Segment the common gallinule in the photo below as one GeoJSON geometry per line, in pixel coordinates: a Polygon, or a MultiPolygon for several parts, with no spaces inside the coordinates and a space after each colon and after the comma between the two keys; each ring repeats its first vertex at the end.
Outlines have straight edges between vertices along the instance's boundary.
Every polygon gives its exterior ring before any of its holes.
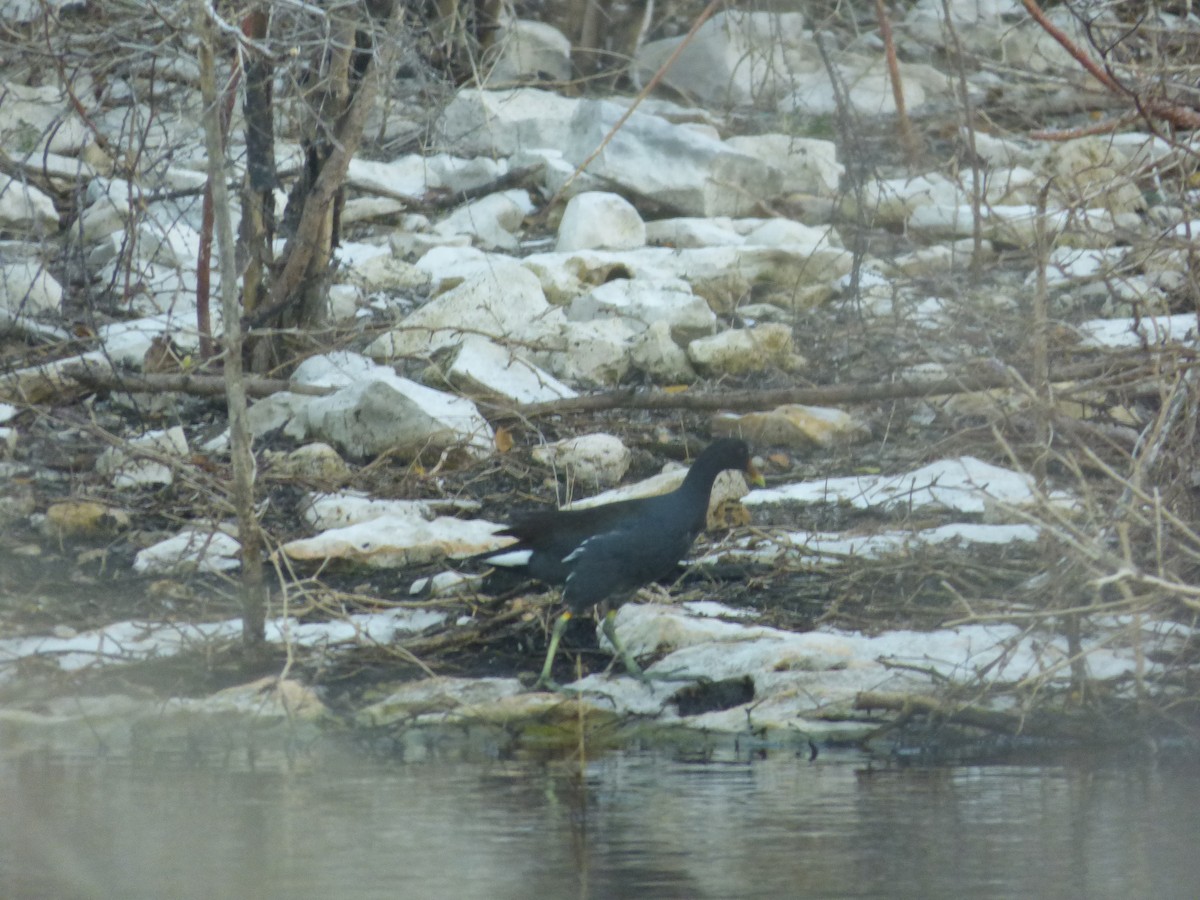
{"type": "Polygon", "coordinates": [[[619,642],[614,627],[615,607],[632,595],[637,589],[671,573],[705,526],[712,486],[720,471],[742,470],[760,487],[764,482],[752,463],[747,443],[739,439],[720,439],[711,444],[696,459],[680,487],[670,493],[575,510],[541,510],[517,515],[500,535],[516,537],[516,542],[482,557],[494,564],[519,568],[546,584],[563,584],[562,599],[566,608],[556,620],[537,687],[555,687],[550,675],[559,642],[570,618],[601,604],[606,609],[602,629],[632,675],[645,679],[645,673],[619,642]]]}

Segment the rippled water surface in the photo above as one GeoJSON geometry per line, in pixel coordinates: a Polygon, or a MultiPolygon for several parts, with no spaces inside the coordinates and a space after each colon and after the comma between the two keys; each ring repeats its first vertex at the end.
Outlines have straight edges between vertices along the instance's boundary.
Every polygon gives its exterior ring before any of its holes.
{"type": "Polygon", "coordinates": [[[784,753],[763,758],[697,762],[662,753],[623,753],[587,762],[427,759],[421,762],[382,761],[350,752],[307,760],[289,771],[258,772],[207,765],[26,762],[0,765],[0,896],[7,898],[600,898],[967,897],[1200,898],[1200,767],[1161,764],[915,768],[871,766],[858,756],[824,757],[812,762],[784,753]]]}

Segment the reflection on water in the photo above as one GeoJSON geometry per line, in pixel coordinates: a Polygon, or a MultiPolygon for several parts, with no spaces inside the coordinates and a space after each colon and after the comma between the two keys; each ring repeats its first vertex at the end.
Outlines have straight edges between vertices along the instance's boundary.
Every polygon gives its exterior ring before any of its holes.
{"type": "Polygon", "coordinates": [[[1200,769],[1178,766],[973,767],[873,769],[857,756],[808,761],[784,754],[765,759],[687,762],[661,754],[619,754],[589,762],[581,779],[577,764],[531,760],[383,762],[347,754],[311,762],[301,771],[260,773],[205,767],[34,762],[0,765],[0,896],[7,898],[592,898],[975,897],[1194,898],[1200,895],[1200,769]]]}

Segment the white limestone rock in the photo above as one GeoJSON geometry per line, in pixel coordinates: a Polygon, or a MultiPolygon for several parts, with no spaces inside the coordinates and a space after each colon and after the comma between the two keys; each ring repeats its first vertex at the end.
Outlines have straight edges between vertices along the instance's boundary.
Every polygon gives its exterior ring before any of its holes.
{"type": "Polygon", "coordinates": [[[273,475],[338,483],[348,480],[352,474],[349,466],[332,446],[321,442],[313,442],[286,453],[268,450],[263,452],[263,459],[273,475]]]}
{"type": "Polygon", "coordinates": [[[427,356],[440,349],[459,342],[465,330],[497,339],[515,339],[527,342],[536,342],[558,334],[564,321],[562,312],[548,303],[536,276],[518,264],[497,258],[494,266],[483,265],[478,273],[421,307],[402,320],[398,328],[379,337],[366,350],[375,359],[392,359],[405,356],[427,356]]]}
{"type": "Polygon", "coordinates": [[[698,370],[707,375],[735,375],[777,368],[790,371],[803,367],[804,360],[793,352],[793,340],[791,327],[781,324],[764,324],[744,329],[731,329],[710,337],[692,341],[687,348],[689,359],[698,370]]]}
{"type": "Polygon", "coordinates": [[[480,505],[477,501],[461,500],[415,500],[375,498],[361,492],[349,490],[342,490],[334,492],[312,494],[302,505],[301,515],[305,522],[315,530],[325,530],[357,524],[386,516],[432,521],[440,512],[461,511],[477,511],[480,505]]]}
{"type": "Polygon", "coordinates": [[[485,156],[510,156],[524,149],[565,146],[570,132],[572,118],[580,101],[564,97],[552,92],[530,88],[494,91],[465,88],[460,90],[444,111],[437,127],[436,140],[439,146],[456,153],[485,156]]]}
{"type": "MultiPolygon", "coordinates": [[[[146,352],[157,337],[168,336],[184,355],[196,352],[199,346],[199,336],[197,332],[194,307],[184,305],[173,313],[166,313],[104,325],[97,331],[104,348],[103,357],[111,363],[120,364],[141,370],[146,352]]],[[[214,310],[213,327],[218,334],[220,330],[220,321],[214,310]]]]}
{"type": "Polygon", "coordinates": [[[1195,315],[1190,313],[1163,316],[1139,316],[1131,318],[1109,318],[1093,320],[1081,323],[1077,328],[1081,335],[1083,347],[1120,348],[1134,348],[1146,345],[1159,346],[1170,344],[1188,344],[1196,341],[1197,331],[1195,315]]]}
{"type": "MultiPolygon", "coordinates": [[[[415,458],[423,452],[460,451],[473,458],[483,458],[493,450],[493,432],[487,422],[469,400],[429,388],[397,375],[388,367],[371,365],[369,361],[347,354],[337,360],[339,366],[320,379],[336,383],[349,379],[335,394],[311,399],[286,426],[285,433],[300,440],[314,438],[328,442],[348,453],[359,456],[373,456],[391,450],[404,458],[415,458]]],[[[304,363],[315,369],[314,357],[304,363]]]]}
{"type": "Polygon", "coordinates": [[[470,574],[453,571],[444,571],[431,576],[420,578],[413,582],[409,590],[410,596],[437,598],[467,595],[477,595],[483,591],[485,576],[481,574],[470,574]]]}
{"type": "Polygon", "coordinates": [[[677,278],[688,282],[693,292],[704,297],[717,312],[726,311],[753,289],[766,285],[786,286],[789,296],[808,286],[827,286],[850,272],[854,258],[849,251],[833,246],[823,230],[812,229],[814,244],[791,244],[779,247],[746,245],[685,248],[649,247],[621,252],[600,250],[530,254],[520,262],[537,275],[548,298],[557,303],[569,303],[579,294],[615,278],[654,279],[663,280],[677,278]]]}
{"type": "Polygon", "coordinates": [[[60,21],[61,10],[65,7],[76,5],[76,0],[1,0],[0,5],[0,18],[11,24],[25,25],[45,19],[49,22],[55,24],[60,21]]]}
{"type": "Polygon", "coordinates": [[[341,224],[346,225],[362,223],[391,221],[403,217],[410,203],[405,201],[388,197],[362,197],[348,200],[344,203],[341,212],[341,224]]]}
{"type": "Polygon", "coordinates": [[[487,249],[516,250],[519,245],[517,236],[525,217],[535,209],[527,190],[515,189],[489,195],[463,205],[433,226],[433,233],[443,237],[469,235],[477,245],[487,249]]]}
{"type": "MultiPolygon", "coordinates": [[[[901,225],[919,207],[932,205],[947,206],[956,206],[969,200],[960,185],[943,175],[935,172],[930,174],[867,182],[863,189],[863,212],[879,225],[901,225]]],[[[852,191],[848,196],[849,208],[854,209],[854,195],[852,191]]]]}
{"type": "MultiPolygon", "coordinates": [[[[884,262],[885,271],[894,274],[899,274],[912,278],[924,278],[941,275],[955,271],[964,271],[970,264],[975,251],[973,238],[965,238],[960,240],[923,247],[911,253],[896,256],[884,262]]],[[[991,241],[982,241],[980,251],[985,262],[994,261],[997,254],[994,246],[991,241]]]]}
{"type": "Polygon", "coordinates": [[[57,233],[59,224],[58,213],[51,198],[33,186],[0,174],[0,229],[34,237],[57,233]]]}
{"type": "Polygon", "coordinates": [[[561,149],[553,147],[525,147],[508,158],[513,168],[532,168],[539,173],[542,192],[546,196],[572,197],[577,194],[590,191],[609,192],[612,186],[586,172],[578,173],[577,166],[566,159],[561,149]]]}
{"type": "Polygon", "coordinates": [[[32,155],[47,151],[66,156],[75,156],[93,141],[92,132],[71,106],[70,100],[62,89],[49,83],[39,86],[29,86],[9,81],[0,85],[0,94],[5,100],[0,106],[0,144],[6,151],[32,155]]]}
{"type": "Polygon", "coordinates": [[[672,337],[670,325],[666,322],[654,322],[637,337],[629,355],[632,367],[642,372],[656,383],[668,385],[693,383],[699,377],[690,362],[687,353],[672,337]]]}
{"type": "Polygon", "coordinates": [[[355,725],[365,728],[375,728],[403,723],[405,727],[425,721],[430,723],[465,722],[476,720],[499,724],[515,721],[525,716],[550,713],[551,705],[544,702],[546,693],[529,693],[516,678],[456,678],[440,676],[411,682],[400,686],[383,699],[369,705],[355,714],[355,725]]]}
{"type": "Polygon", "coordinates": [[[141,551],[136,555],[133,565],[134,571],[140,574],[178,574],[227,572],[240,567],[240,544],[236,538],[222,531],[210,531],[195,529],[186,529],[178,534],[141,551]]]}
{"type": "Polygon", "coordinates": [[[578,396],[575,391],[516,352],[477,335],[467,335],[463,339],[445,373],[446,379],[459,390],[470,396],[478,396],[514,404],[537,403],[578,396]]]}
{"type": "MultiPolygon", "coordinates": [[[[779,13],[730,11],[716,14],[699,28],[665,74],[663,83],[687,97],[694,98],[703,105],[722,107],[753,105],[772,101],[787,91],[797,73],[797,63],[804,59],[820,60],[819,53],[800,13],[779,13]]],[[[676,50],[683,40],[681,36],[646,43],[636,54],[636,71],[643,80],[648,80],[676,50]]]]}
{"type": "Polygon", "coordinates": [[[314,562],[338,559],[379,568],[395,568],[419,565],[447,557],[462,558],[493,549],[497,542],[494,533],[503,527],[490,521],[439,516],[429,521],[413,516],[386,514],[376,518],[339,528],[331,529],[313,537],[287,542],[281,549],[289,558],[314,562]]]}
{"type": "Polygon", "coordinates": [[[97,459],[96,470],[102,476],[110,478],[114,487],[120,489],[135,489],[143,487],[170,485],[173,481],[173,469],[169,464],[139,456],[138,451],[144,451],[154,456],[178,458],[181,462],[189,453],[187,439],[181,427],[175,426],[169,429],[152,431],[128,442],[128,450],[112,447],[105,450],[97,459]]]}
{"type": "MultiPolygon", "coordinates": [[[[991,34],[976,44],[984,47],[991,38],[991,46],[983,53],[998,54],[1009,65],[1027,71],[1033,76],[1046,74],[1073,77],[1078,61],[1044,28],[1030,18],[1002,31],[999,42],[995,41],[995,34],[991,34]]],[[[1066,7],[1046,9],[1047,20],[1062,32],[1075,47],[1084,46],[1089,39],[1088,27],[1066,7]]],[[[1073,85],[1064,88],[1064,92],[1078,102],[1080,85],[1073,85]]],[[[1098,84],[1093,90],[1096,99],[1103,103],[1104,93],[1098,84]]]]}
{"type": "Polygon", "coordinates": [[[535,81],[545,78],[557,81],[564,81],[571,78],[571,41],[553,26],[537,21],[522,19],[509,19],[498,28],[492,47],[495,58],[483,60],[487,86],[501,87],[518,81],[535,81]]]}
{"type": "Polygon", "coordinates": [[[49,274],[41,263],[33,259],[28,259],[9,264],[0,265],[0,306],[15,315],[30,316],[60,311],[63,293],[61,285],[49,274]]]}
{"type": "Polygon", "coordinates": [[[417,154],[409,154],[388,162],[367,160],[358,157],[352,158],[347,168],[346,181],[351,188],[388,198],[402,200],[412,200],[423,199],[428,190],[428,171],[425,159],[417,154]]]}
{"type": "Polygon", "coordinates": [[[199,233],[185,222],[176,220],[164,220],[148,215],[138,219],[136,235],[136,258],[141,261],[160,264],[165,266],[195,270],[201,242],[199,233]]]}
{"type": "Polygon", "coordinates": [[[533,354],[534,360],[564,381],[576,384],[610,386],[617,384],[629,370],[634,333],[627,324],[617,318],[583,322],[568,321],[563,323],[560,333],[550,343],[551,349],[533,354]]]}
{"type": "Polygon", "coordinates": [[[738,231],[729,217],[675,217],[646,223],[646,234],[647,242],[654,245],[678,248],[692,248],[727,245],[736,246],[745,243],[745,236],[738,231]]]}
{"type": "MultiPolygon", "coordinates": [[[[826,71],[819,69],[797,74],[793,91],[777,103],[777,110],[784,115],[834,115],[843,102],[861,116],[895,115],[895,98],[888,69],[882,57],[842,53],[835,64],[838,82],[836,89],[826,71]]],[[[906,109],[912,111],[923,105],[929,95],[950,97],[950,82],[940,73],[928,66],[900,63],[906,109]]]]}
{"type": "Polygon", "coordinates": [[[532,454],[536,461],[551,468],[568,483],[577,482],[593,489],[610,487],[619,483],[628,469],[632,454],[619,438],[609,434],[597,433],[562,440],[535,448],[532,454]]]}
{"type": "Polygon", "coordinates": [[[339,257],[346,263],[341,275],[350,283],[359,286],[365,293],[417,293],[427,291],[430,286],[429,273],[381,248],[381,252],[364,259],[360,257],[353,262],[345,261],[345,257],[339,257]]]}
{"type": "MultiPolygon", "coordinates": [[[[588,171],[594,176],[611,180],[643,197],[693,215],[741,215],[781,193],[783,179],[779,170],[755,157],[737,151],[722,142],[651,115],[634,112],[611,137],[601,154],[590,163],[588,171]]],[[[602,100],[581,100],[571,121],[569,139],[562,145],[565,158],[578,166],[588,159],[626,112],[619,104],[602,100]]]]}
{"type": "Polygon", "coordinates": [[[635,207],[617,193],[587,191],[576,195],[567,203],[560,225],[555,249],[560,252],[584,249],[601,249],[624,250],[646,245],[646,227],[635,207]]]}
{"type": "Polygon", "coordinates": [[[462,157],[444,153],[438,153],[419,157],[426,169],[429,187],[446,191],[453,195],[476,189],[492,183],[510,171],[511,165],[503,158],[498,158],[489,152],[479,156],[462,157]]]}
{"type": "Polygon", "coordinates": [[[732,136],[724,142],[737,151],[752,155],[779,169],[782,174],[782,191],[833,197],[838,193],[844,168],[837,160],[837,146],[831,141],[809,138],[801,138],[779,133],[769,133],[756,135],[732,136]]]}
{"type": "Polygon", "coordinates": [[[291,379],[294,383],[307,386],[339,388],[351,385],[385,371],[384,367],[380,366],[367,357],[351,351],[341,350],[309,357],[300,363],[293,372],[291,379]]]}
{"type": "Polygon", "coordinates": [[[422,254],[415,264],[415,268],[424,275],[435,298],[475,277],[503,271],[515,264],[515,260],[509,255],[486,252],[473,246],[456,246],[444,244],[430,248],[422,254]]]}
{"type": "MultiPolygon", "coordinates": [[[[1126,223],[1105,209],[1070,209],[1054,208],[1046,211],[1042,227],[1050,239],[1072,246],[1087,247],[1102,247],[1112,244],[1117,237],[1118,226],[1141,228],[1136,214],[1132,214],[1134,221],[1126,223]]],[[[1035,206],[1021,205],[993,205],[981,210],[983,236],[990,241],[1019,246],[1030,246],[1037,238],[1039,213],[1035,206]]],[[[927,205],[914,210],[908,221],[910,231],[931,238],[964,238],[973,234],[974,211],[970,205],[951,206],[927,205]]]]}
{"type": "Polygon", "coordinates": [[[681,344],[693,339],[713,334],[717,328],[717,318],[704,299],[694,294],[687,282],[680,279],[619,279],[609,281],[578,297],[571,304],[566,316],[573,321],[589,321],[610,318],[622,319],[634,332],[642,331],[656,322],[666,322],[675,340],[681,344]]]}
{"type": "MultiPolygon", "coordinates": [[[[1147,205],[1141,190],[1133,178],[1134,173],[1125,154],[1115,149],[1110,141],[1094,136],[1054,144],[1047,152],[1040,167],[1043,181],[1050,179],[1050,196],[1065,206],[1083,205],[1094,208],[1104,208],[1112,213],[1137,212],[1147,205]]],[[[1024,202],[1035,202],[1035,198],[1029,196],[1024,202]]]]}
{"type": "Polygon", "coordinates": [[[354,319],[364,301],[363,292],[358,286],[351,284],[334,284],[329,287],[328,296],[329,315],[334,321],[343,322],[354,319]]]}
{"type": "Polygon", "coordinates": [[[1177,152],[1176,148],[1163,136],[1132,131],[1113,134],[1107,138],[1113,150],[1123,156],[1126,163],[1136,166],[1142,166],[1168,158],[1177,152]]]}
{"type": "Polygon", "coordinates": [[[744,221],[750,228],[744,234],[744,240],[746,245],[788,248],[793,247],[803,250],[822,248],[842,249],[840,235],[831,227],[812,227],[790,219],[782,218],[772,218],[756,222],[752,220],[741,220],[734,225],[739,225],[744,221]]]}
{"type": "Polygon", "coordinates": [[[799,448],[842,446],[863,441],[870,437],[870,431],[849,413],[839,409],[790,404],[767,411],[742,414],[722,413],[713,417],[712,424],[714,435],[742,436],[756,446],[781,446],[799,448]]]}
{"type": "Polygon", "coordinates": [[[993,523],[1008,521],[1014,517],[1013,509],[1048,502],[1068,509],[1076,502],[1070,495],[1062,491],[1040,492],[1032,476],[988,463],[969,456],[936,461],[906,473],[821,478],[755,491],[744,500],[747,506],[786,503],[822,504],[844,503],[858,509],[902,510],[908,513],[925,510],[947,510],[964,513],[986,514],[986,520],[993,523]]]}
{"type": "MultiPolygon", "coordinates": [[[[190,330],[195,330],[195,299],[197,291],[196,271],[173,265],[144,262],[138,264],[136,270],[137,278],[130,296],[124,299],[129,309],[136,314],[145,317],[169,316],[173,313],[181,319],[190,319],[190,330]]],[[[122,286],[125,263],[119,259],[113,259],[100,270],[97,277],[99,284],[122,286]]],[[[211,309],[219,307],[219,282],[215,275],[210,282],[211,309]]]]}
{"type": "Polygon", "coordinates": [[[125,199],[101,196],[90,203],[80,214],[78,222],[72,225],[71,238],[81,237],[85,244],[90,244],[112,234],[121,232],[130,222],[130,209],[125,199]]]}

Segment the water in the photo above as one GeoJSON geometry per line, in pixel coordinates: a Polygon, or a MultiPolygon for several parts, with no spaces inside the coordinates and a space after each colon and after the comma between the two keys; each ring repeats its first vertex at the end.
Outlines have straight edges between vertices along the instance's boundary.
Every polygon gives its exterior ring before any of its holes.
{"type": "Polygon", "coordinates": [[[856,756],[823,757],[813,763],[786,753],[765,758],[696,762],[661,753],[619,753],[579,765],[568,761],[431,759],[418,763],[371,759],[350,751],[287,771],[258,772],[210,766],[42,761],[0,764],[0,898],[461,898],[942,898],[1200,898],[1200,767],[1146,763],[1027,767],[879,768],[856,756]]]}

